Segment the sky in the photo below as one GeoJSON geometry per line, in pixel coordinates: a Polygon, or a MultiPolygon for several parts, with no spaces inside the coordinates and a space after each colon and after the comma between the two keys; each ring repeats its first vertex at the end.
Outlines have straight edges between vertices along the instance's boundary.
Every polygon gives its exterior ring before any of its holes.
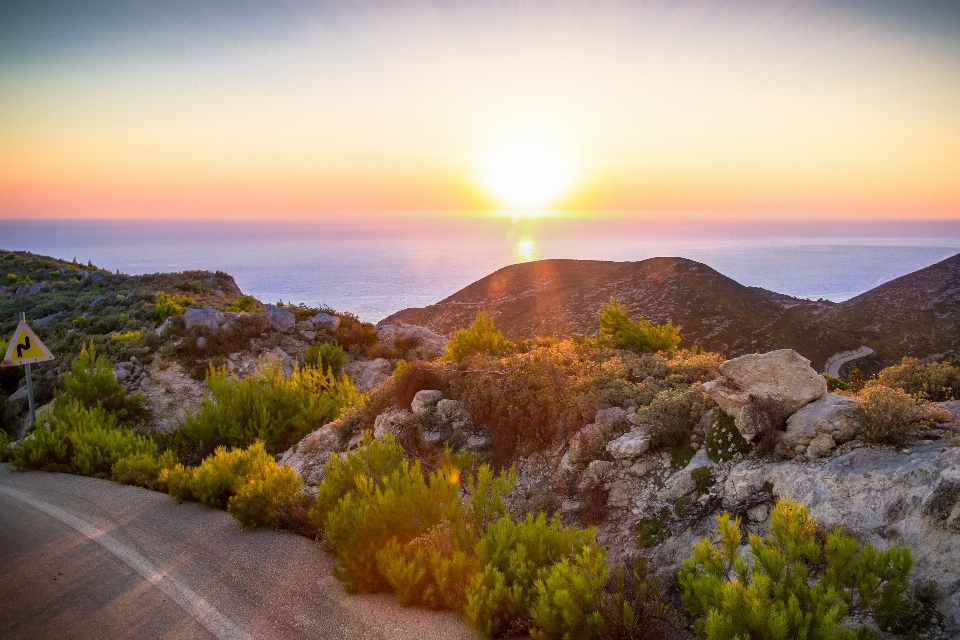
{"type": "Polygon", "coordinates": [[[960,3],[916,0],[805,2],[622,2],[610,0],[242,2],[45,2],[0,2],[0,216],[7,218],[238,218],[509,214],[555,212],[623,215],[782,218],[960,218],[960,3]]]}

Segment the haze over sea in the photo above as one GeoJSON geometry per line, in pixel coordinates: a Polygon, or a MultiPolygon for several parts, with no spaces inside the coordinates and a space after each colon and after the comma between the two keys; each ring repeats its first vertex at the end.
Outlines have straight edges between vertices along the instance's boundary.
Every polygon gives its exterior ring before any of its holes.
{"type": "Polygon", "coordinates": [[[548,218],[515,220],[495,217],[458,217],[333,221],[156,221],[0,220],[0,249],[29,251],[134,274],[197,269],[222,270],[234,276],[243,291],[272,304],[279,300],[319,305],[357,314],[362,320],[375,322],[402,308],[432,304],[496,270],[513,263],[550,258],[632,261],[658,256],[678,256],[700,261],[741,283],[804,298],[843,301],[876,286],[960,252],[960,221],[743,222],[642,220],[621,218],[548,218]]]}

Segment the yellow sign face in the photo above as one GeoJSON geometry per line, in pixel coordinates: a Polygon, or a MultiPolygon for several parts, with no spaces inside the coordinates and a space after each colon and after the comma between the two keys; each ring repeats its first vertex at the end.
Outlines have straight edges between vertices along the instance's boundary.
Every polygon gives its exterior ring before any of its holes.
{"type": "Polygon", "coordinates": [[[23,365],[53,360],[54,356],[49,350],[36,336],[22,319],[16,329],[3,360],[0,365],[4,367],[23,365]]]}

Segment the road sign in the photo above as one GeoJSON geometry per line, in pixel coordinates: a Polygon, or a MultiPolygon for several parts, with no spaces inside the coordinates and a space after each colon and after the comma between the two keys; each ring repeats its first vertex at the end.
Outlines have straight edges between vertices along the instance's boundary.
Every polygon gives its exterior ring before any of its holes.
{"type": "Polygon", "coordinates": [[[24,365],[52,360],[54,356],[29,327],[23,318],[21,318],[2,362],[0,362],[0,366],[6,367],[24,365]]]}

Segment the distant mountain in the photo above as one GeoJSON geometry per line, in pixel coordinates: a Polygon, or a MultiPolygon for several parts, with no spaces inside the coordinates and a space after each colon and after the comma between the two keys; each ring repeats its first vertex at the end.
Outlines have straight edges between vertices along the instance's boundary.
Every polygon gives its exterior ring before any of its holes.
{"type": "Polygon", "coordinates": [[[810,320],[815,312],[833,307],[834,303],[808,301],[740,284],[701,263],[681,258],[655,258],[637,262],[546,260],[509,266],[481,279],[433,306],[403,310],[384,319],[381,324],[399,321],[426,326],[445,335],[470,324],[479,309],[485,309],[508,338],[517,340],[543,334],[561,337],[596,333],[599,308],[613,297],[627,305],[632,316],[642,316],[655,323],[670,321],[680,330],[684,346],[696,345],[732,356],[787,347],[795,349],[820,367],[831,354],[860,346],[855,339],[822,323],[810,320]]]}
{"type": "Polygon", "coordinates": [[[872,370],[898,361],[903,356],[956,358],[960,352],[960,254],[944,261],[885,284],[843,303],[806,300],[740,284],[701,263],[681,258],[656,258],[635,262],[549,260],[513,265],[499,270],[432,306],[406,309],[384,319],[381,324],[396,322],[424,325],[444,335],[471,324],[478,310],[485,309],[508,338],[517,340],[539,335],[566,336],[596,333],[599,308],[613,296],[628,306],[633,317],[642,316],[655,323],[670,321],[681,330],[682,346],[696,345],[731,356],[782,348],[793,348],[821,369],[830,355],[866,344],[877,353],[864,363],[872,370]]]}

